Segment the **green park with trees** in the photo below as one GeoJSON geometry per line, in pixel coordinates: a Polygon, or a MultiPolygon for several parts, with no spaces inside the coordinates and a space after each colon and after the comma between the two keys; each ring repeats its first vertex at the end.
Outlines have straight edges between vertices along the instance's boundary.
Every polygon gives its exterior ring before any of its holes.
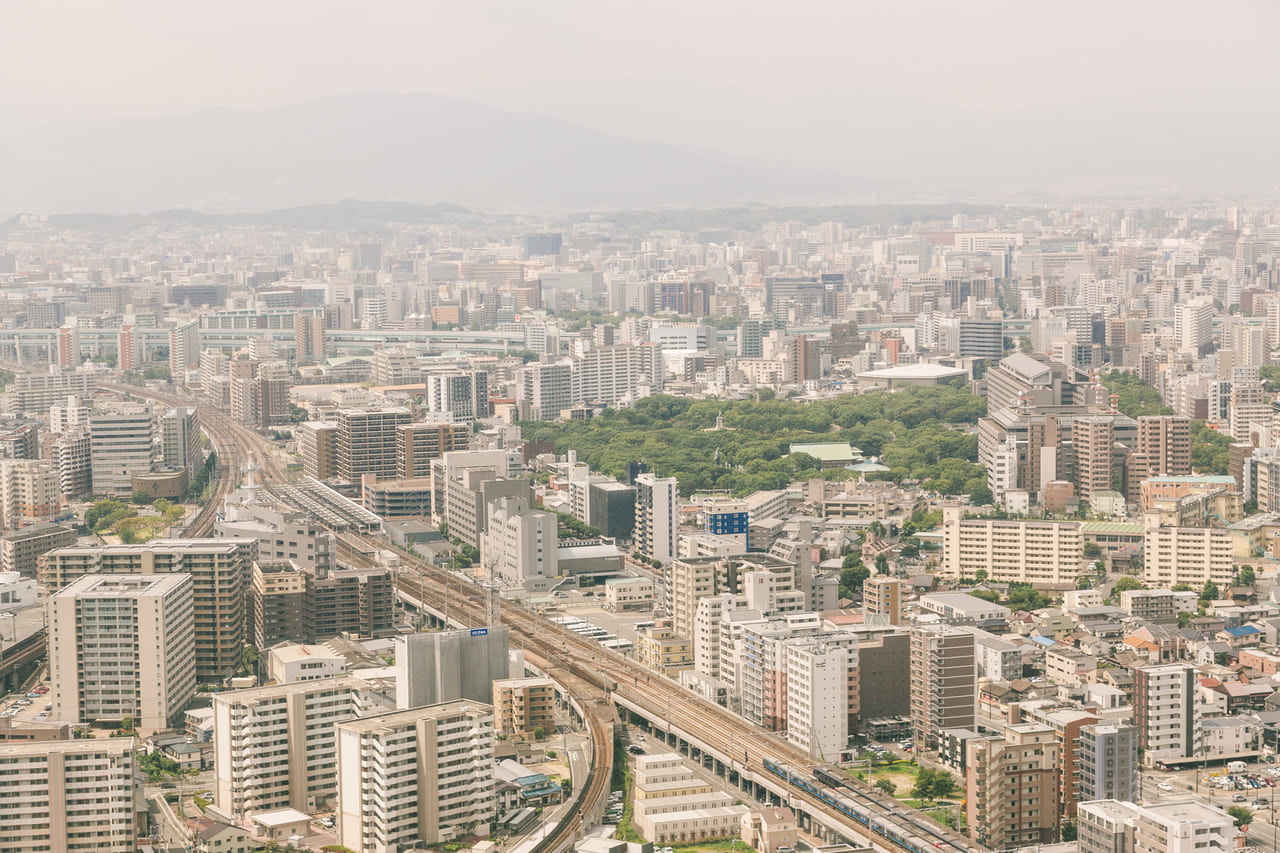
{"type": "Polygon", "coordinates": [[[629,462],[644,461],[657,475],[677,477],[683,495],[709,490],[725,490],[736,495],[784,487],[795,480],[813,477],[844,478],[858,476],[850,470],[821,471],[818,460],[805,454],[788,454],[791,443],[850,443],[868,457],[880,457],[890,472],[868,474],[868,478],[918,482],[924,489],[941,494],[966,494],[977,505],[991,500],[985,470],[977,464],[978,442],[972,427],[985,412],[986,402],[959,383],[947,386],[906,388],[893,393],[881,391],[807,402],[785,399],[725,401],[698,401],[667,396],[648,397],[629,409],[607,409],[589,421],[525,423],[524,434],[532,440],[554,442],[558,454],[571,449],[594,469],[621,478],[629,462]],[[725,430],[714,430],[717,415],[723,415],[725,430]]]}

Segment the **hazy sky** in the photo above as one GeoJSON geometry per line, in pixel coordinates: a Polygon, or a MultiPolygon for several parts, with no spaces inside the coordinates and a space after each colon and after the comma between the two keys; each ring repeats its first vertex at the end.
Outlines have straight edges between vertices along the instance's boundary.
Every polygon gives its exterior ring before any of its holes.
{"type": "MultiPolygon", "coordinates": [[[[956,195],[1003,193],[1280,192],[1280,160],[1273,154],[1280,131],[1280,69],[1273,40],[1280,31],[1280,1],[1096,0],[981,2],[878,0],[652,0],[629,3],[606,0],[379,2],[375,0],[227,0],[217,3],[6,1],[0,38],[0,140],[52,120],[169,116],[210,108],[270,108],[330,95],[425,92],[472,99],[506,110],[541,114],[616,135],[691,146],[757,164],[803,167],[956,195]]],[[[77,128],[65,138],[92,138],[93,128],[77,128]]]]}
{"type": "MultiPolygon", "coordinates": [[[[1187,91],[1189,112],[1204,92],[1225,92],[1272,111],[1280,81],[1274,44],[1280,9],[1275,2],[929,2],[650,0],[646,2],[485,2],[230,0],[216,3],[132,2],[10,2],[5,3],[1,49],[0,136],[51,119],[180,113],[205,107],[266,107],[328,94],[383,90],[478,96],[509,107],[514,96],[530,111],[556,112],[553,87],[536,98],[523,94],[540,83],[655,81],[655,96],[686,85],[715,100],[736,93],[785,105],[794,95],[835,112],[856,107],[862,95],[899,96],[999,114],[1021,104],[1113,102],[1187,91]]],[[[631,104],[629,111],[662,117],[661,105],[631,104]]]]}

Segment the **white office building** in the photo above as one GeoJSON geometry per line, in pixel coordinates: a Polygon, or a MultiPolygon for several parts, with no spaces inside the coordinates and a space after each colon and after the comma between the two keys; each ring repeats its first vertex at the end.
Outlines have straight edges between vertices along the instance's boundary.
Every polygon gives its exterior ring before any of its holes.
{"type": "Polygon", "coordinates": [[[151,470],[153,435],[151,410],[139,407],[117,414],[101,415],[90,418],[90,444],[93,494],[97,496],[130,497],[133,490],[132,479],[135,474],[147,473],[151,470]]]}

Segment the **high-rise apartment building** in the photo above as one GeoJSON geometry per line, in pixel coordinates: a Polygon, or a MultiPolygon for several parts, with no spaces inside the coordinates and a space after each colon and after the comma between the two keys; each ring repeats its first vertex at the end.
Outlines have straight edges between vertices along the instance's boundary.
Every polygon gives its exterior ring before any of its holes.
{"type": "Polygon", "coordinates": [[[470,431],[465,423],[439,423],[419,422],[398,425],[396,436],[397,479],[424,478],[430,476],[431,470],[430,462],[448,452],[468,450],[470,431]]]}
{"type": "Polygon", "coordinates": [[[1087,501],[1096,494],[1113,489],[1113,467],[1115,447],[1113,420],[1106,416],[1089,416],[1076,418],[1072,421],[1071,434],[1075,465],[1075,481],[1078,495],[1082,501],[1087,501]]]}
{"type": "Polygon", "coordinates": [[[1194,668],[1186,664],[1176,663],[1135,668],[1134,700],[1134,722],[1139,734],[1139,745],[1146,766],[1154,766],[1166,759],[1186,759],[1194,754],[1199,713],[1196,691],[1196,674],[1194,668]]]}
{"type": "Polygon", "coordinates": [[[1212,303],[1206,299],[1198,299],[1174,305],[1174,335],[1180,350],[1196,355],[1202,354],[1212,342],[1214,309],[1212,303]]]}
{"type": "Polygon", "coordinates": [[[339,424],[335,421],[309,421],[298,425],[297,432],[299,443],[299,454],[302,458],[304,475],[322,481],[338,476],[338,451],[340,431],[339,424]]]}
{"type": "Polygon", "coordinates": [[[59,489],[63,497],[69,499],[78,499],[91,493],[92,489],[92,442],[88,426],[81,426],[67,431],[55,441],[52,450],[52,461],[57,471],[59,489]]]}
{"type": "Polygon", "coordinates": [[[60,590],[83,575],[154,574],[185,573],[192,576],[196,675],[201,681],[219,681],[235,672],[239,666],[245,639],[245,593],[250,577],[251,563],[256,553],[256,539],[156,539],[144,544],[60,548],[49,552],[40,563],[37,578],[40,588],[48,594],[60,590]]]}
{"type": "Polygon", "coordinates": [[[81,738],[61,741],[24,742],[14,741],[0,742],[0,779],[4,780],[5,806],[0,811],[0,849],[17,853],[52,851],[59,853],[132,853],[138,849],[139,826],[135,823],[141,792],[135,778],[135,754],[139,743],[133,738],[81,738]]]}
{"type": "Polygon", "coordinates": [[[489,825],[495,816],[493,761],[495,741],[492,706],[472,701],[457,701],[366,717],[337,724],[339,790],[337,814],[339,842],[350,849],[381,853],[435,844],[489,825]]]}
{"type": "Polygon", "coordinates": [[[974,634],[948,624],[927,624],[912,627],[910,662],[911,717],[917,741],[928,749],[936,748],[942,730],[952,728],[974,728],[976,709],[974,634]]]}
{"type": "Polygon", "coordinates": [[[198,410],[193,407],[174,407],[159,418],[162,452],[161,462],[165,469],[174,470],[185,468],[193,472],[201,466],[201,428],[198,410]]]}
{"type": "Polygon", "coordinates": [[[664,562],[670,561],[675,555],[678,536],[678,483],[674,477],[660,478],[651,473],[643,473],[635,478],[636,496],[635,538],[636,551],[647,558],[664,562]]]}
{"type": "Polygon", "coordinates": [[[239,818],[260,812],[289,807],[309,812],[322,808],[336,795],[338,766],[335,725],[366,714],[390,709],[390,697],[371,683],[349,675],[214,693],[215,800],[219,808],[239,818]]]}
{"type": "Polygon", "coordinates": [[[1042,585],[1073,583],[1081,572],[1084,542],[1080,522],[1012,519],[964,518],[964,507],[957,505],[943,505],[943,552],[939,574],[949,579],[972,578],[982,572],[993,581],[1030,583],[1042,585]]]}
{"type": "Polygon", "coordinates": [[[487,570],[492,569],[505,584],[531,590],[547,590],[558,576],[558,521],[552,513],[532,508],[526,499],[505,497],[491,503],[487,517],[486,529],[481,535],[481,563],[487,570]]]}
{"type": "Polygon", "coordinates": [[[380,478],[391,479],[397,476],[397,428],[410,422],[411,414],[407,408],[390,408],[378,410],[344,410],[338,413],[337,462],[337,475],[349,481],[358,481],[363,474],[374,474],[380,478]]]}
{"type": "Polygon", "coordinates": [[[458,424],[473,425],[476,420],[490,417],[488,374],[480,369],[439,374],[431,374],[426,377],[426,410],[441,417],[436,419],[458,424]]]}
{"type": "Polygon", "coordinates": [[[1057,787],[1057,745],[1052,727],[1037,722],[1006,725],[1002,737],[972,738],[966,744],[966,824],[970,839],[976,843],[998,850],[1052,842],[1056,839],[1059,827],[1057,787]]]}
{"type": "Polygon", "coordinates": [[[48,644],[53,717],[81,723],[117,723],[127,719],[143,729],[164,729],[177,725],[195,692],[196,670],[191,576],[186,574],[130,575],[93,575],[82,577],[51,597],[48,603],[48,644]]]}
{"type": "Polygon", "coordinates": [[[843,759],[859,713],[859,676],[858,641],[855,635],[833,632],[824,635],[791,639],[785,643],[786,667],[786,721],[787,739],[818,761],[838,761],[843,759]]]}
{"type": "Polygon", "coordinates": [[[0,462],[0,518],[5,528],[20,528],[51,520],[57,515],[61,502],[61,491],[58,473],[51,461],[34,459],[8,459],[0,462]]]}
{"type": "Polygon", "coordinates": [[[194,319],[177,325],[169,331],[169,368],[172,381],[179,384],[185,384],[188,373],[200,365],[201,353],[201,339],[199,321],[194,319]]]}
{"type": "Polygon", "coordinates": [[[326,349],[325,318],[322,313],[306,313],[299,311],[294,318],[294,335],[296,359],[299,365],[313,364],[324,360],[326,349]]]}
{"type": "Polygon", "coordinates": [[[573,367],[569,361],[530,364],[518,370],[516,376],[516,397],[521,419],[550,421],[559,417],[561,411],[571,408],[580,398],[576,385],[573,367]]]}
{"type": "Polygon", "coordinates": [[[132,479],[135,474],[148,473],[151,469],[153,434],[152,412],[140,407],[116,414],[100,415],[90,419],[89,430],[93,493],[98,496],[129,497],[133,490],[132,479]]]}
{"type": "Polygon", "coordinates": [[[1142,480],[1157,476],[1182,476],[1191,474],[1191,431],[1189,418],[1174,416],[1143,416],[1138,418],[1138,437],[1136,446],[1128,459],[1129,500],[1136,502],[1140,497],[1140,484],[1142,480]]]}
{"type": "Polygon", "coordinates": [[[1134,725],[1098,723],[1081,728],[1078,751],[1079,761],[1079,803],[1085,803],[1098,800],[1113,800],[1132,801],[1138,798],[1137,784],[1139,731],[1134,725]]]}

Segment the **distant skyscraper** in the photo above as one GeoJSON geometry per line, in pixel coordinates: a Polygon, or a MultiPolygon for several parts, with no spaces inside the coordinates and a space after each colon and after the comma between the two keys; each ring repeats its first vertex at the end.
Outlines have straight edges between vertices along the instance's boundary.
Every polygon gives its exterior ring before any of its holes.
{"type": "Polygon", "coordinates": [[[175,383],[185,384],[187,373],[199,366],[201,355],[201,338],[198,320],[191,320],[173,327],[169,333],[169,366],[171,378],[175,383]]]}

